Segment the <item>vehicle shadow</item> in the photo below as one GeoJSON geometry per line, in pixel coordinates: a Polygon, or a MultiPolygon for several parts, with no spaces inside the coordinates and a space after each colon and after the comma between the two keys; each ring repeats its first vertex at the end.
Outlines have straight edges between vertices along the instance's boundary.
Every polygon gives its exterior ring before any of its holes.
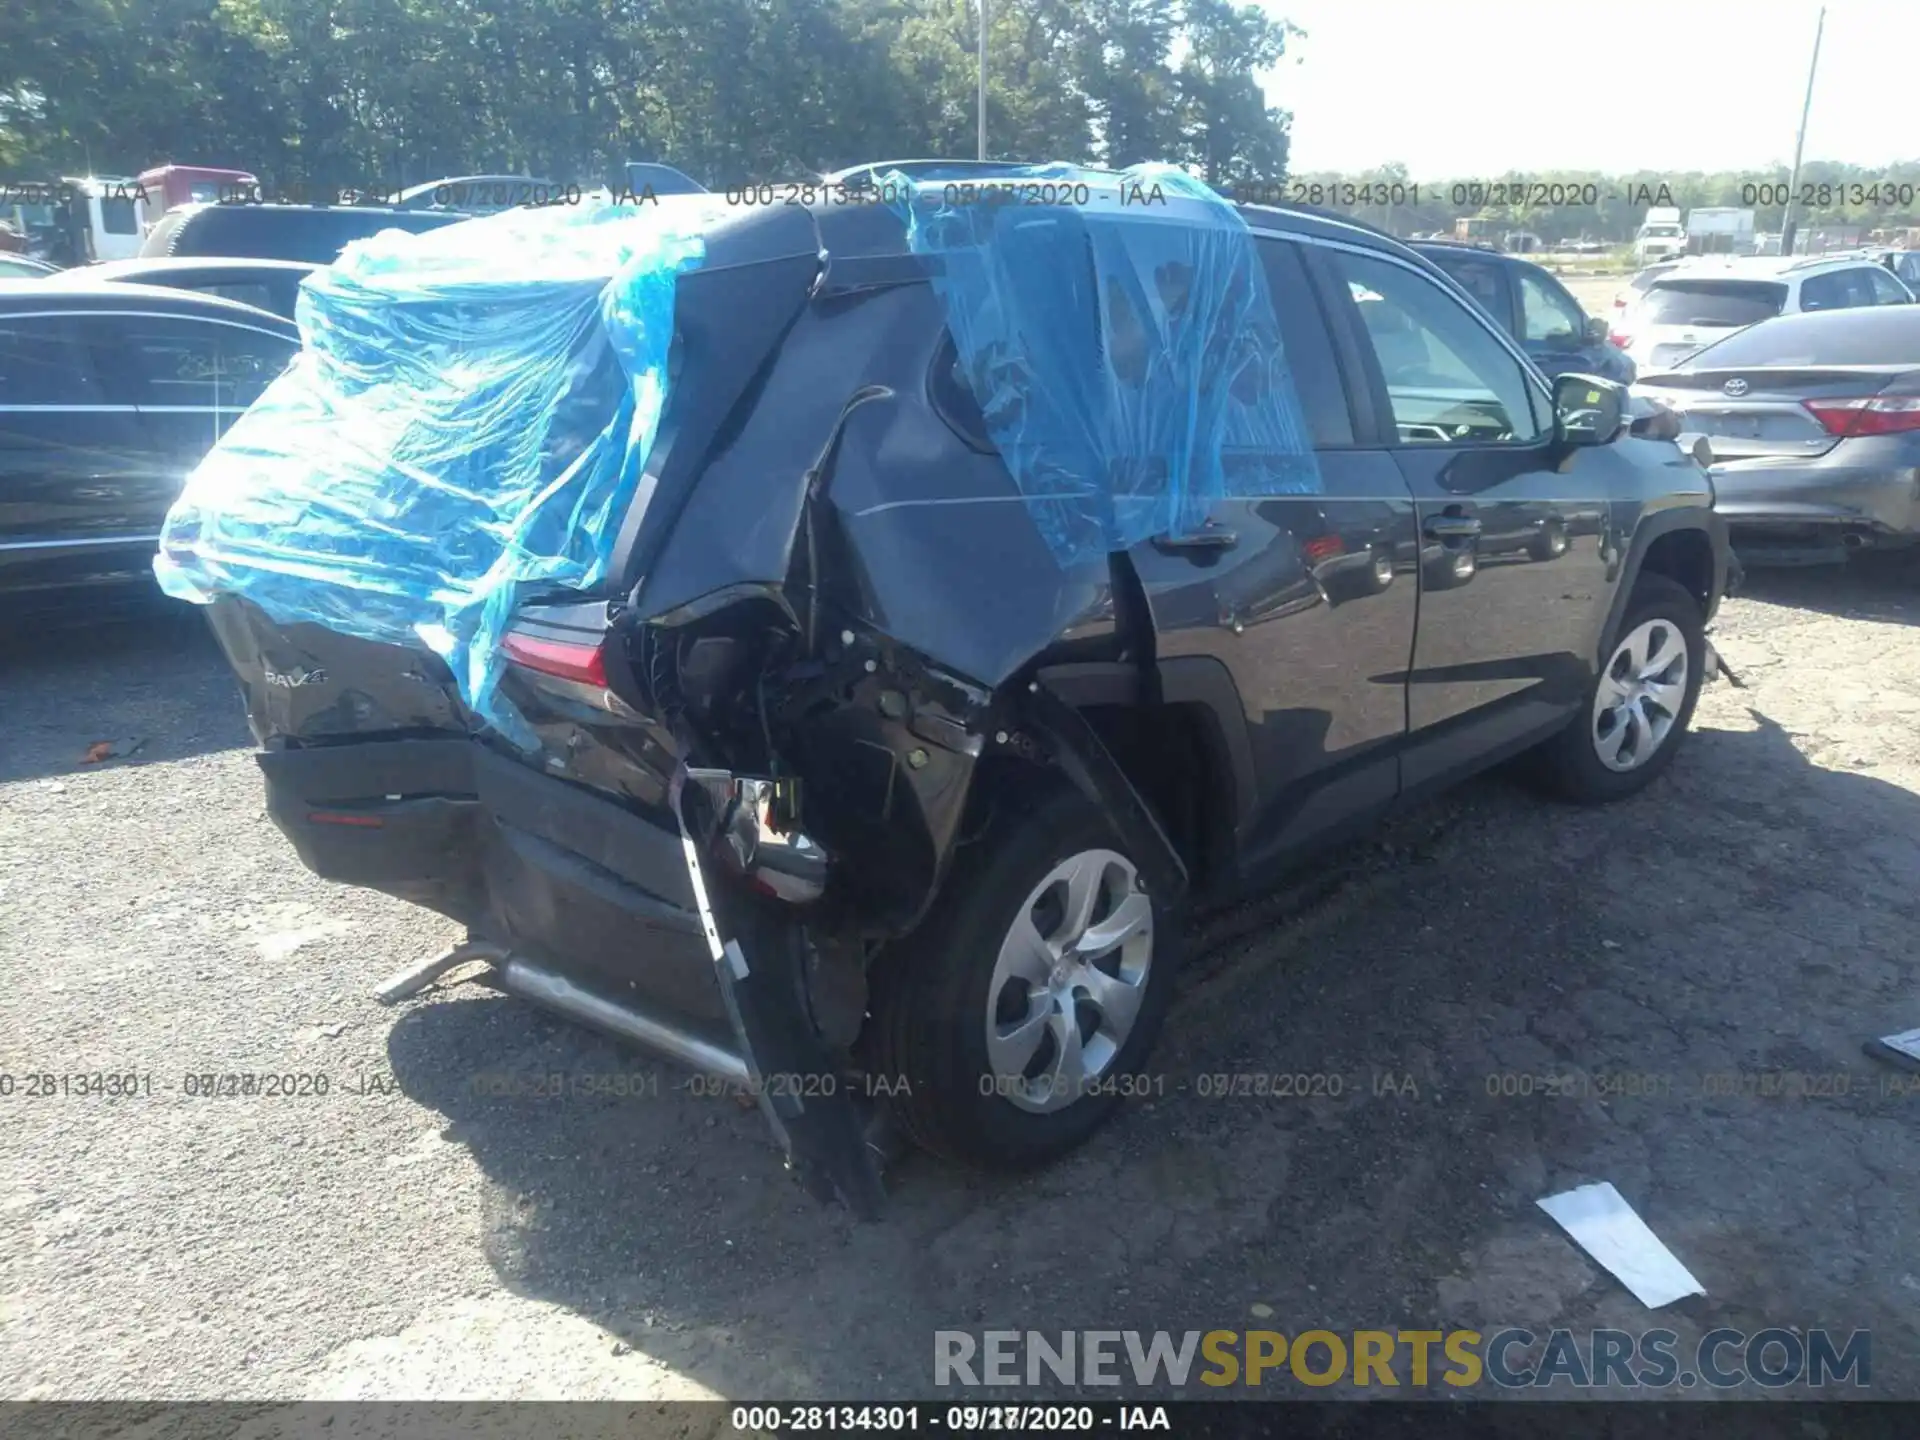
{"type": "Polygon", "coordinates": [[[234,681],[199,607],[157,597],[152,603],[79,624],[12,630],[0,640],[0,784],[166,761],[251,745],[245,713],[234,681]],[[104,742],[112,752],[103,754],[92,748],[104,742]]]}
{"type": "MultiPolygon", "coordinates": [[[[1651,793],[1599,811],[1554,806],[1495,776],[1411,813],[1339,861],[1343,878],[1299,907],[1212,927],[1157,1050],[1152,1088],[1083,1150],[1036,1174],[988,1179],[918,1155],[896,1168],[885,1218],[863,1225],[786,1184],[759,1113],[559,1019],[474,986],[438,992],[402,1015],[389,1033],[388,1060],[402,1092],[443,1114],[484,1175],[476,1231],[503,1286],[576,1313],[687,1381],[734,1398],[924,1398],[934,1393],[934,1331],[1370,1326],[1646,1326],[1645,1311],[1536,1212],[1536,1198],[1585,1181],[1612,1179],[1705,1283],[1708,1294],[1661,1312],[1685,1346],[1716,1325],[1759,1331],[1791,1312],[1804,1324],[1873,1329],[1877,1381],[1920,1390],[1908,1272],[1919,1155],[1900,1142],[1913,1101],[1885,1098],[1861,1040],[1916,1024],[1907,965],[1920,861],[1920,798],[1899,784],[1810,764],[1785,729],[1730,704],[1651,793]],[[1851,1074],[1846,1097],[1799,1103],[1713,1091],[1703,1076],[1764,1070],[1851,1074]],[[1497,1075],[1659,1076],[1649,1095],[1517,1099],[1498,1092],[1497,1075]],[[532,1094],[547,1077],[627,1076],[628,1097],[532,1094]],[[1226,1093],[1222,1077],[1271,1082],[1226,1093]]],[[[1270,1374],[1264,1389],[1184,1393],[1331,1395],[1270,1374]]],[[[940,1392],[1003,1399],[1047,1391],[940,1392]]]]}
{"type": "Polygon", "coordinates": [[[1920,624],[1920,547],[1901,550],[1859,552],[1842,565],[1794,567],[1769,567],[1748,563],[1739,598],[1812,610],[1840,617],[1920,624]]]}

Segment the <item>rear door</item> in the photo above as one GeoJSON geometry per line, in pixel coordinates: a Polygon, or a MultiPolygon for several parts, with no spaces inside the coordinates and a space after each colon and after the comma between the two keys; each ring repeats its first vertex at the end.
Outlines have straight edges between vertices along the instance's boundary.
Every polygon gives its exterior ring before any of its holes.
{"type": "Polygon", "coordinates": [[[151,480],[135,412],[108,395],[76,318],[68,313],[0,315],[0,590],[40,591],[137,575],[151,553],[155,528],[150,523],[146,492],[151,480]]]}
{"type": "Polygon", "coordinates": [[[190,472],[237,417],[285,367],[297,347],[281,335],[229,322],[185,315],[118,313],[86,317],[85,330],[113,400],[134,408],[151,478],[142,493],[142,515],[154,534],[190,472]]]}
{"type": "Polygon", "coordinates": [[[1242,702],[1251,742],[1258,794],[1240,820],[1240,844],[1252,865],[1392,801],[1397,791],[1397,750],[1406,733],[1404,674],[1411,650],[1418,589],[1412,494],[1386,449],[1372,436],[1373,418],[1363,393],[1357,416],[1342,377],[1357,365],[1350,339],[1330,331],[1302,243],[1274,236],[1257,239],[1291,374],[1312,437],[1324,494],[1279,498],[1229,498],[1215,506],[1211,527],[1226,544],[1178,549],[1149,541],[1132,551],[1155,621],[1162,666],[1217,663],[1229,672],[1242,702]]]}
{"type": "Polygon", "coordinates": [[[1380,254],[1342,250],[1331,256],[1344,285],[1337,301],[1351,307],[1363,334],[1377,409],[1390,420],[1388,446],[1414,497],[1422,547],[1418,628],[1407,698],[1411,742],[1401,776],[1409,788],[1435,780],[1540,734],[1570,713],[1592,672],[1594,639],[1611,599],[1618,554],[1610,502],[1626,490],[1625,463],[1606,445],[1559,454],[1552,442],[1550,398],[1538,378],[1482,318],[1415,266],[1380,254]]]}

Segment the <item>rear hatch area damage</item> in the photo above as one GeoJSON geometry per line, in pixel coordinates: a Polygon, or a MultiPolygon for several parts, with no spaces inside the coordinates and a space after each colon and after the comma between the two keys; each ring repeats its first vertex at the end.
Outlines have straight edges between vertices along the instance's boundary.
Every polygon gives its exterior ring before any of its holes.
{"type": "Polygon", "coordinates": [[[507,212],[421,236],[375,236],[308,281],[301,356],[209,455],[169,516],[155,570],[168,592],[201,604],[242,685],[274,820],[316,874],[400,896],[460,921],[469,942],[382,985],[396,1001],[462,960],[485,959],[499,987],[739,1085],[754,1098],[806,1188],[870,1216],[881,1205],[888,1078],[861,1065],[871,967],[925,915],[979,816],[982,767],[1050,766],[1105,810],[1159,895],[1176,900],[1189,883],[1181,856],[1092,725],[1048,686],[1049,666],[1078,661],[1135,667],[1150,697],[1154,640],[1125,551],[1152,535],[1189,526],[1228,482],[1260,494],[1318,486],[1271,328],[1192,307],[1196,265],[1259,278],[1236,216],[1117,249],[1081,216],[1050,215],[1048,237],[934,209],[915,217],[877,206],[741,211],[692,195],[654,206],[507,212]],[[1133,316],[1132,358],[1021,354],[1017,296],[997,311],[981,288],[1030,286],[1032,260],[1049,250],[1096,256],[1069,304],[1133,316]],[[1183,433],[1138,397],[1103,401],[1084,367],[1132,366],[1186,389],[1231,361],[1243,381],[1183,433]],[[1233,467],[1229,431],[1266,458],[1233,467]]]}

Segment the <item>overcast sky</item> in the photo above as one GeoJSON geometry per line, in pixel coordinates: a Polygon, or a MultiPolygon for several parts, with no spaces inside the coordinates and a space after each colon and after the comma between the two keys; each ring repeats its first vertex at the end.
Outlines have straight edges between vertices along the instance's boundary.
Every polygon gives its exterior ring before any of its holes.
{"type": "MultiPolygon", "coordinates": [[[[1802,0],[1605,0],[1583,5],[1547,0],[1256,0],[1309,32],[1267,80],[1269,101],[1294,112],[1291,171],[1359,170],[1398,159],[1422,182],[1551,169],[1717,171],[1790,163],[1819,6],[1802,0]]],[[[1920,158],[1914,94],[1920,80],[1920,0],[1830,0],[1806,145],[1806,157],[1875,165],[1920,158]]]]}

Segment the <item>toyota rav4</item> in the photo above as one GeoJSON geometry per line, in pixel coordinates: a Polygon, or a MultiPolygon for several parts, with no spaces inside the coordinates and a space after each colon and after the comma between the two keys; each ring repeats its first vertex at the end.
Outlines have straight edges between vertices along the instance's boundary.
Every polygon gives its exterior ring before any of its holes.
{"type": "Polygon", "coordinates": [[[1100,227],[1136,222],[1095,204],[1009,205],[1022,252],[1006,272],[1048,292],[1053,322],[1004,332],[1090,381],[1070,392],[956,319],[957,258],[926,253],[898,207],[805,190],[801,203],[729,210],[673,293],[673,383],[639,482],[594,587],[516,593],[499,642],[498,693],[525,726],[516,740],[485,719],[435,651],[279,620],[244,593],[212,595],[209,617],[243,686],[274,820],[317,874],[427,905],[465,925],[471,943],[395,979],[390,997],[477,957],[498,986],[751,1090],[802,1178],[865,1212],[879,1203],[886,1135],[988,1166],[1041,1163],[1088,1139],[1139,1075],[1167,1013],[1187,910],[1254,885],[1389,811],[1513,756],[1562,797],[1596,803],[1634,795],[1676,760],[1712,656],[1703,632],[1727,585],[1728,551],[1706,473],[1607,381],[1573,373],[1553,382],[1435,265],[1383,233],[1321,213],[1178,197],[1150,221],[1228,234],[1232,260],[1210,269],[1160,259],[1123,285],[1100,227]],[[1228,400],[1296,417],[1299,485],[1238,484],[1263,464],[1260,438],[1241,435],[1201,513],[1121,543],[1062,546],[1064,496],[1122,511],[1112,492],[1166,487],[1188,459],[1134,450],[1124,483],[1031,463],[1061,405],[1170,428],[1228,400]],[[1169,361],[1183,319],[1235,306],[1275,330],[1270,363],[1243,384],[1169,361]]]}

